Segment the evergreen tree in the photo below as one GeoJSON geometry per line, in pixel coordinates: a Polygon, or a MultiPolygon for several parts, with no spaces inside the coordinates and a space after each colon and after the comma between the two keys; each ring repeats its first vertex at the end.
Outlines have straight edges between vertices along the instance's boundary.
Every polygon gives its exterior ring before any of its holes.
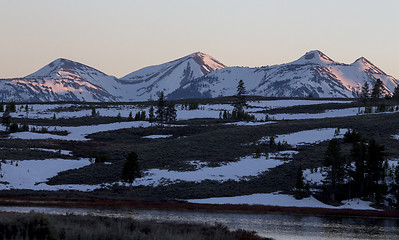
{"type": "Polygon", "coordinates": [[[399,101],[399,86],[398,84],[395,88],[393,95],[393,99],[396,101],[399,101]]]}
{"type": "Polygon", "coordinates": [[[302,199],[304,197],[305,189],[305,179],[303,175],[303,171],[301,166],[300,166],[297,171],[296,183],[295,186],[295,198],[298,199],[302,199]]]}
{"type": "Polygon", "coordinates": [[[175,121],[177,117],[175,106],[174,104],[168,104],[166,111],[166,121],[170,122],[171,121],[175,121]]]}
{"type": "Polygon", "coordinates": [[[10,123],[11,119],[11,115],[10,114],[9,109],[5,109],[7,110],[3,112],[2,119],[2,124],[7,127],[6,128],[7,130],[10,123]]]}
{"type": "Polygon", "coordinates": [[[140,112],[138,112],[135,114],[134,121],[139,121],[140,119],[140,115],[141,117],[140,112]]]}
{"type": "Polygon", "coordinates": [[[0,104],[0,112],[4,112],[4,104],[2,101],[0,104]]]}
{"type": "Polygon", "coordinates": [[[374,85],[372,91],[371,95],[372,99],[377,99],[381,97],[383,88],[383,82],[379,79],[378,78],[374,85]]]}
{"type": "Polygon", "coordinates": [[[163,90],[160,94],[157,104],[156,117],[157,120],[162,124],[164,123],[166,119],[165,120],[166,110],[166,102],[164,98],[164,95],[163,90]]]}
{"type": "Polygon", "coordinates": [[[155,118],[154,111],[154,109],[152,105],[149,110],[149,122],[154,122],[155,118]]]}
{"type": "Polygon", "coordinates": [[[146,112],[145,111],[141,111],[140,118],[141,121],[145,121],[146,117],[146,112]]]}
{"type": "Polygon", "coordinates": [[[354,184],[359,194],[359,196],[364,196],[364,192],[365,170],[365,166],[367,155],[367,147],[364,141],[360,142],[361,143],[355,142],[353,145],[351,152],[351,158],[355,163],[355,169],[353,173],[353,176],[354,184]]]}
{"type": "Polygon", "coordinates": [[[395,183],[393,187],[393,196],[394,194],[396,208],[399,209],[399,165],[397,165],[395,169],[394,176],[395,183]]]}
{"type": "Polygon", "coordinates": [[[368,153],[366,161],[366,166],[365,170],[366,174],[366,181],[368,193],[370,198],[378,203],[380,203],[382,195],[384,192],[383,188],[385,188],[384,184],[381,183],[382,180],[385,179],[385,169],[383,168],[384,158],[385,153],[384,152],[384,146],[376,143],[375,140],[371,140],[368,145],[368,153]]]}
{"type": "Polygon", "coordinates": [[[125,163],[122,169],[122,172],[121,177],[122,181],[126,182],[130,184],[131,187],[133,182],[136,178],[137,178],[141,177],[141,173],[139,164],[138,159],[138,157],[136,153],[132,151],[128,155],[125,163]]]}
{"type": "Polygon", "coordinates": [[[132,112],[130,112],[128,117],[128,121],[133,121],[133,119],[132,112]]]}
{"type": "Polygon", "coordinates": [[[16,112],[16,103],[14,102],[10,102],[9,107],[10,105],[9,110],[10,108],[10,112],[16,112]]]}
{"type": "Polygon", "coordinates": [[[367,100],[368,102],[370,95],[369,97],[370,92],[369,94],[370,91],[368,82],[365,82],[362,88],[361,96],[360,96],[363,103],[367,103],[367,100]]]}
{"type": "Polygon", "coordinates": [[[234,118],[241,120],[244,118],[244,107],[248,106],[247,105],[245,97],[246,91],[243,80],[240,80],[237,87],[237,91],[233,105],[234,107],[233,114],[232,114],[234,118]]]}
{"type": "Polygon", "coordinates": [[[95,107],[92,107],[91,115],[92,117],[96,117],[97,115],[95,107]]]}
{"type": "Polygon", "coordinates": [[[345,175],[345,159],[342,153],[340,145],[338,140],[334,138],[329,142],[328,147],[325,153],[325,158],[323,162],[323,165],[328,167],[326,181],[325,179],[325,184],[329,185],[329,189],[331,194],[331,201],[334,202],[336,201],[337,185],[342,183],[344,179],[345,175]]]}

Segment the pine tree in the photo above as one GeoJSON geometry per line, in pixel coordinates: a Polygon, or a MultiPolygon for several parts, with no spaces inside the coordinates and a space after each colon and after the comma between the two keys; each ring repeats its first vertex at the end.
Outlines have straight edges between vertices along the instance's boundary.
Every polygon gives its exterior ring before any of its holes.
{"type": "Polygon", "coordinates": [[[166,109],[166,121],[170,122],[171,121],[175,121],[177,117],[175,106],[174,104],[169,104],[166,109]]]}
{"type": "Polygon", "coordinates": [[[137,178],[141,177],[141,173],[139,164],[138,159],[138,157],[136,153],[132,151],[128,155],[125,163],[122,169],[122,172],[121,177],[122,181],[126,182],[130,184],[131,187],[133,182],[136,178],[137,178]]]}
{"type": "Polygon", "coordinates": [[[146,112],[145,111],[141,111],[140,118],[141,121],[145,121],[146,117],[146,112]]]}
{"type": "Polygon", "coordinates": [[[365,170],[366,174],[366,181],[368,193],[370,198],[378,203],[381,201],[381,198],[384,191],[381,189],[384,188],[384,184],[381,184],[381,180],[385,179],[385,170],[383,167],[385,153],[384,152],[385,147],[376,143],[375,140],[371,140],[368,145],[368,153],[366,161],[366,166],[365,170]]]}
{"type": "Polygon", "coordinates": [[[305,191],[305,179],[303,175],[303,171],[301,166],[300,166],[297,171],[297,174],[295,188],[295,198],[298,199],[302,199],[305,191]]]}
{"type": "Polygon", "coordinates": [[[154,111],[154,109],[152,105],[149,110],[149,122],[154,122],[155,118],[154,111]]]}
{"type": "Polygon", "coordinates": [[[393,95],[393,99],[396,101],[399,101],[399,86],[398,84],[395,88],[393,95]]]}
{"type": "Polygon", "coordinates": [[[393,187],[393,194],[395,198],[395,204],[397,209],[399,209],[399,165],[397,165],[395,169],[394,176],[395,183],[393,187]]]}
{"type": "Polygon", "coordinates": [[[10,114],[9,109],[6,109],[6,112],[5,110],[2,116],[2,124],[7,127],[5,128],[8,129],[11,119],[11,115],[10,114]]]}
{"type": "Polygon", "coordinates": [[[92,107],[91,115],[92,117],[96,117],[97,116],[95,107],[92,107]]]}
{"type": "Polygon", "coordinates": [[[368,102],[370,95],[369,97],[370,92],[369,94],[370,91],[368,82],[365,82],[362,88],[361,97],[361,99],[363,103],[367,103],[367,100],[368,102]]]}
{"type": "Polygon", "coordinates": [[[329,142],[328,147],[325,154],[325,158],[323,162],[323,165],[328,167],[326,181],[325,179],[325,184],[329,185],[331,196],[331,201],[334,202],[336,201],[337,185],[342,183],[345,175],[345,160],[342,154],[341,148],[338,140],[334,138],[329,142]]]}
{"type": "Polygon", "coordinates": [[[5,107],[11,112],[16,112],[16,103],[15,102],[11,102],[5,107]]]}
{"type": "Polygon", "coordinates": [[[374,85],[372,91],[371,95],[372,99],[377,99],[381,97],[382,93],[383,86],[383,82],[379,79],[378,78],[374,85]]]}
{"type": "Polygon", "coordinates": [[[246,91],[243,80],[240,80],[237,87],[237,92],[235,96],[235,99],[233,104],[234,108],[233,113],[234,118],[241,120],[244,118],[244,107],[248,106],[247,105],[245,97],[246,91]]]}
{"type": "Polygon", "coordinates": [[[135,114],[134,121],[139,121],[140,119],[140,115],[141,117],[140,112],[138,112],[135,114]]]}
{"type": "Polygon", "coordinates": [[[364,196],[364,191],[365,183],[364,185],[365,177],[365,167],[367,155],[367,147],[364,141],[363,141],[359,143],[354,143],[351,152],[351,158],[355,163],[355,169],[353,173],[353,176],[354,184],[360,196],[364,196]]]}
{"type": "Polygon", "coordinates": [[[156,118],[162,125],[166,119],[165,120],[166,110],[166,101],[164,99],[164,94],[165,93],[161,92],[157,103],[156,118]]]}
{"type": "Polygon", "coordinates": [[[133,121],[133,118],[131,110],[128,117],[128,121],[133,121]]]}

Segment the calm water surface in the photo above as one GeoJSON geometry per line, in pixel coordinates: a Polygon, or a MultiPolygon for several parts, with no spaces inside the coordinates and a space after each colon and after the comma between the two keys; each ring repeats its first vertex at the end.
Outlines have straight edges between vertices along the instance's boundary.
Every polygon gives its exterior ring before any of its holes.
{"type": "Polygon", "coordinates": [[[260,236],[269,237],[276,239],[399,239],[399,220],[395,219],[385,219],[334,217],[305,216],[293,215],[267,214],[248,214],[226,213],[193,212],[177,211],[141,210],[131,210],[121,211],[109,210],[65,208],[25,207],[0,207],[0,211],[25,212],[29,212],[33,211],[42,213],[53,214],[67,214],[88,215],[118,217],[125,217],[140,220],[172,221],[174,222],[205,223],[209,224],[220,223],[227,226],[231,229],[243,229],[257,232],[260,236]]]}

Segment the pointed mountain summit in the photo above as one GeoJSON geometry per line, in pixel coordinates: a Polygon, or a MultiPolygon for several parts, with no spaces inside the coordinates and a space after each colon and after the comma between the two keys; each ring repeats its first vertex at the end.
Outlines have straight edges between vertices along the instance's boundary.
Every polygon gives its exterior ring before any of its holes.
{"type": "Polygon", "coordinates": [[[125,84],[125,89],[130,93],[134,94],[127,97],[130,100],[146,100],[157,97],[160,92],[163,91],[165,96],[177,89],[196,79],[212,72],[227,67],[214,58],[206,54],[200,52],[196,52],[187,56],[162,64],[143,68],[120,78],[121,83],[125,84]]]}
{"type": "Polygon", "coordinates": [[[337,64],[337,63],[322,52],[318,50],[314,50],[308,52],[303,56],[297,60],[293,62],[289,63],[290,64],[315,64],[324,65],[333,64],[337,64]]]}

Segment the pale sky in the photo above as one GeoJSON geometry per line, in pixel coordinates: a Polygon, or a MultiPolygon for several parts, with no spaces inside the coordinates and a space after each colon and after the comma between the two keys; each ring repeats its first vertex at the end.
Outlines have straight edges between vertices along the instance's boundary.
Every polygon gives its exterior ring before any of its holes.
{"type": "Polygon", "coordinates": [[[399,80],[399,0],[207,0],[18,0],[0,0],[0,78],[22,77],[34,72],[54,60],[61,57],[80,62],[100,70],[110,75],[120,77],[146,66],[160,64],[199,51],[209,54],[228,66],[261,66],[279,64],[296,60],[308,51],[318,49],[336,61],[350,64],[358,58],[364,56],[388,74],[399,80]]]}

